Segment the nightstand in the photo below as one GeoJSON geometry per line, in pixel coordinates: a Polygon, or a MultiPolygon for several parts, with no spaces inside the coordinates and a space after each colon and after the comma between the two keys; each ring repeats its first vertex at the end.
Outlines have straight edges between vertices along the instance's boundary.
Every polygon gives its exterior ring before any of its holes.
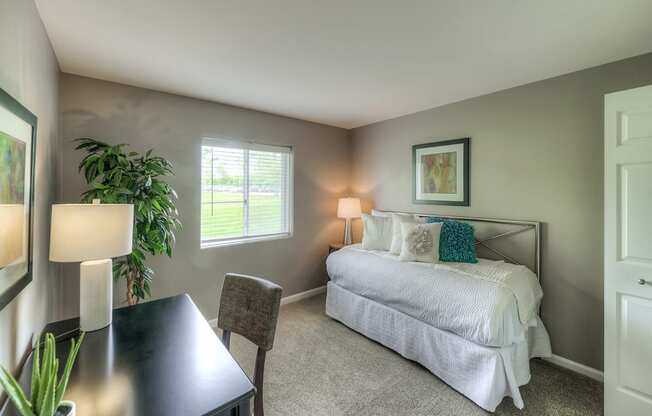
{"type": "Polygon", "coordinates": [[[331,243],[329,246],[329,254],[340,249],[345,246],[343,243],[331,243]]]}

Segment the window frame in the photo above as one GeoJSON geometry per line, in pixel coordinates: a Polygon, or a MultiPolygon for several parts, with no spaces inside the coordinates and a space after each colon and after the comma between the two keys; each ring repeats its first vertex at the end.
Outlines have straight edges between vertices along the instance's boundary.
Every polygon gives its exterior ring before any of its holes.
{"type": "Polygon", "coordinates": [[[256,142],[234,139],[203,137],[201,142],[199,167],[200,173],[199,211],[200,217],[200,228],[199,237],[201,249],[227,246],[292,238],[294,233],[294,146],[288,145],[265,144],[256,142]],[[202,235],[202,223],[201,216],[203,203],[202,198],[202,171],[203,167],[202,152],[204,147],[210,147],[231,148],[247,150],[243,155],[243,226],[246,233],[249,226],[248,222],[249,198],[249,151],[262,151],[288,154],[287,161],[287,173],[285,199],[285,221],[287,221],[287,231],[278,233],[249,236],[243,235],[238,236],[203,240],[202,235]]]}

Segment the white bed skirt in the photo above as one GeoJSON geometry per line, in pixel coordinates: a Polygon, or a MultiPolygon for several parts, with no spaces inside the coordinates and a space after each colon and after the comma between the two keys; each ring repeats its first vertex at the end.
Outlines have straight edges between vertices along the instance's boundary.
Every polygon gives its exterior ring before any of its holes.
{"type": "Polygon", "coordinates": [[[500,348],[482,346],[466,340],[452,333],[438,329],[403,313],[371,300],[348,291],[329,281],[327,289],[326,314],[371,339],[397,352],[406,358],[418,362],[453,388],[486,410],[493,412],[506,395],[512,398],[516,407],[521,409],[525,406],[518,387],[530,381],[529,359],[535,357],[549,357],[551,353],[549,337],[542,323],[529,331],[529,341],[500,348]]]}

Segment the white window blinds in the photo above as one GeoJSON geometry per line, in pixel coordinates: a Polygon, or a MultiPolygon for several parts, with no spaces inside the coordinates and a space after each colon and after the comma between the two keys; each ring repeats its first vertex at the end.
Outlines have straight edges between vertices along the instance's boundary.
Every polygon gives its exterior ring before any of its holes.
{"type": "Polygon", "coordinates": [[[262,238],[289,235],[291,231],[291,192],[292,152],[290,147],[273,146],[217,139],[204,139],[202,147],[201,186],[201,245],[216,245],[262,238]]]}

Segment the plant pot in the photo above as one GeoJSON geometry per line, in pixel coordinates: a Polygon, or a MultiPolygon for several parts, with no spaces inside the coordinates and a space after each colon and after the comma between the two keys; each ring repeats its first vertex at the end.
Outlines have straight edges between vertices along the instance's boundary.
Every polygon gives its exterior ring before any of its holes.
{"type": "Polygon", "coordinates": [[[62,400],[59,405],[56,412],[55,411],[55,416],[75,416],[76,411],[74,402],[65,400],[62,400]]]}

